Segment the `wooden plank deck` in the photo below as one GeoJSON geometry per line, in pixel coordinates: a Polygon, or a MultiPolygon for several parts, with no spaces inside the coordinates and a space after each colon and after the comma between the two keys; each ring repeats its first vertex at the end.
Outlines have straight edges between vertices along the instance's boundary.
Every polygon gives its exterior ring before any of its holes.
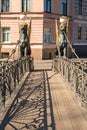
{"type": "MultiPolygon", "coordinates": [[[[58,74],[54,75],[50,80],[49,79],[51,92],[52,98],[53,104],[52,104],[53,106],[55,121],[56,130],[87,130],[87,112],[84,107],[83,109],[81,105],[80,106],[80,101],[77,100],[75,96],[70,93],[72,93],[69,89],[68,87],[67,89],[67,85],[62,78],[60,74],[58,74]]],[[[51,71],[49,75],[52,73],[51,71]]]]}
{"type": "Polygon", "coordinates": [[[72,93],[67,86],[67,85],[63,79],[62,78],[60,74],[52,72],[51,70],[47,71],[48,70],[42,70],[40,67],[40,70],[37,70],[31,73],[26,80],[26,81],[23,87],[21,88],[19,93],[15,100],[17,101],[11,106],[3,120],[1,118],[1,121],[0,130],[87,130],[87,110],[82,107],[81,107],[80,103],[72,93]]]}

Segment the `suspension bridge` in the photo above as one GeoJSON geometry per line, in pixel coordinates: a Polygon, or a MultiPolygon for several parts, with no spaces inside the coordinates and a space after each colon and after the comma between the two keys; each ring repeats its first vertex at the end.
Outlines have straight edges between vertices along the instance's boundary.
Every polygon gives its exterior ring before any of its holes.
{"type": "MultiPolygon", "coordinates": [[[[10,55],[6,61],[0,61],[0,130],[87,130],[87,59],[80,59],[75,52],[70,43],[65,32],[61,32],[64,34],[62,34],[66,40],[76,58],[72,59],[67,58],[62,55],[59,55],[52,59],[53,60],[48,60],[36,61],[27,52],[29,52],[30,48],[28,45],[28,43],[26,47],[24,44],[30,42],[29,40],[30,36],[30,30],[32,29],[28,29],[28,37],[27,34],[27,28],[26,24],[22,26],[21,27],[21,31],[22,35],[20,35],[20,39],[18,40],[17,44],[10,55]],[[18,59],[13,61],[10,61],[11,56],[14,54],[19,43],[22,43],[23,45],[24,46],[20,46],[19,45],[21,54],[20,54],[18,59]],[[27,37],[23,37],[25,36],[25,33],[27,37]],[[23,28],[25,29],[23,32],[23,28]]],[[[56,45],[58,41],[58,28],[57,26],[56,36],[57,34],[56,45]]],[[[62,47],[67,51],[67,46],[64,47],[66,48],[62,47]]],[[[61,53],[61,48],[61,46],[59,49],[61,53]]],[[[62,54],[63,54],[63,50],[62,50],[62,54]]]]}
{"type": "Polygon", "coordinates": [[[87,105],[86,107],[87,101],[87,75],[86,71],[87,67],[87,63],[86,59],[80,61],[71,59],[55,58],[52,60],[38,61],[34,61],[32,57],[23,57],[21,60],[12,62],[5,65],[4,65],[2,61],[3,67],[3,68],[0,74],[0,82],[1,89],[0,93],[1,98],[0,103],[0,130],[54,130],[87,130],[87,105]]]}

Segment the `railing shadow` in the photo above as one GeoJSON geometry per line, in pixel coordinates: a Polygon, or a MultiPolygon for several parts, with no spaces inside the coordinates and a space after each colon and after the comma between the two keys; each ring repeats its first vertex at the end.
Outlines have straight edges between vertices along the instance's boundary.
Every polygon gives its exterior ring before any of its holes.
{"type": "Polygon", "coordinates": [[[20,90],[15,98],[8,111],[4,118],[1,122],[0,126],[0,130],[8,130],[10,128],[16,130],[21,130],[25,129],[32,130],[48,130],[49,128],[53,130],[57,130],[55,128],[55,122],[53,112],[52,100],[51,95],[49,81],[50,76],[49,78],[47,72],[47,71],[42,70],[40,71],[36,71],[31,73],[26,80],[24,85],[20,90]]]}

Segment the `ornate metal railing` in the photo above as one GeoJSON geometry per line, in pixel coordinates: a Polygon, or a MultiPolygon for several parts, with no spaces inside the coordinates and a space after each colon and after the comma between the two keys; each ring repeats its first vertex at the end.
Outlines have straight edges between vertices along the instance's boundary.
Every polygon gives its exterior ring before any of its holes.
{"type": "Polygon", "coordinates": [[[61,74],[64,78],[69,84],[74,91],[80,98],[83,104],[84,102],[86,106],[87,102],[87,74],[86,72],[87,68],[87,64],[86,60],[84,61],[80,60],[77,62],[71,59],[70,59],[57,58],[53,59],[53,67],[54,71],[60,72],[61,74]]]}
{"type": "Polygon", "coordinates": [[[1,67],[0,68],[0,105],[3,104],[5,105],[6,98],[10,96],[11,96],[12,92],[14,92],[14,91],[16,87],[18,83],[19,85],[19,83],[26,72],[32,71],[33,67],[34,67],[33,64],[33,59],[34,58],[30,57],[26,56],[28,57],[24,57],[20,59],[6,63],[3,63],[1,67]]]}

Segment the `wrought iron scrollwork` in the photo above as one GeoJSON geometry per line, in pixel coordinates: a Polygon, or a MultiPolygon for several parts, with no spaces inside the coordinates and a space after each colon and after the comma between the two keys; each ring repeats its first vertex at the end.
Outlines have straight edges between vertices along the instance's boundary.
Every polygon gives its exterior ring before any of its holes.
{"type": "Polygon", "coordinates": [[[67,59],[66,57],[66,59],[62,57],[53,59],[54,60],[53,62],[53,66],[54,70],[60,72],[64,78],[70,85],[73,90],[74,90],[75,94],[77,94],[81,99],[81,101],[87,104],[87,61],[83,61],[79,60],[80,61],[73,59],[75,60],[71,59],[67,59]]]}
{"type": "Polygon", "coordinates": [[[31,68],[30,65],[34,65],[29,63],[32,62],[33,62],[33,58],[32,58],[28,56],[25,57],[23,57],[19,59],[12,62],[10,62],[6,64],[5,64],[1,67],[0,68],[0,94],[1,98],[0,103],[1,104],[3,103],[5,106],[5,102],[7,98],[7,97],[11,96],[11,95],[14,91],[16,89],[17,83],[18,85],[21,79],[27,71],[31,71],[32,66],[31,68]]]}

